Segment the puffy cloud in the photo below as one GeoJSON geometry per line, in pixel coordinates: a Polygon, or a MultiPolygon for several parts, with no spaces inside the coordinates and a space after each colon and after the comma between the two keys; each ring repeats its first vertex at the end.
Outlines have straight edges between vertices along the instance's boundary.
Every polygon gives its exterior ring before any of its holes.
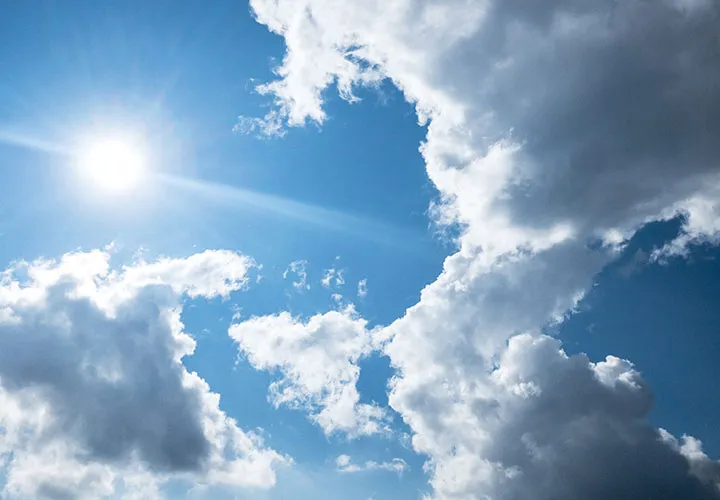
{"type": "Polygon", "coordinates": [[[443,211],[447,219],[470,224],[465,242],[505,251],[562,225],[575,232],[599,234],[615,228],[626,231],[709,186],[716,185],[720,99],[712,90],[720,83],[715,32],[717,6],[714,2],[557,0],[532,7],[520,1],[499,2],[460,0],[439,3],[423,0],[394,2],[390,7],[372,0],[334,2],[331,9],[324,0],[278,1],[253,0],[251,4],[259,21],[284,36],[289,49],[278,81],[266,86],[288,113],[290,125],[324,118],[319,90],[335,81],[363,84],[366,71],[391,78],[416,105],[420,119],[431,119],[427,141],[422,150],[428,165],[428,173],[447,201],[443,211]]]}
{"type": "Polygon", "coordinates": [[[668,432],[661,428],[659,432],[663,440],[674,449],[679,452],[689,461],[692,472],[701,479],[707,482],[717,481],[720,476],[720,461],[710,460],[708,456],[702,451],[702,445],[701,441],[691,436],[683,435],[681,441],[678,440],[668,432]]]}
{"type": "Polygon", "coordinates": [[[303,260],[298,260],[290,263],[283,273],[283,279],[286,279],[291,272],[297,276],[297,280],[292,282],[293,287],[299,290],[307,290],[311,287],[307,282],[307,272],[306,268],[309,261],[303,260]]]}
{"type": "Polygon", "coordinates": [[[254,265],[251,259],[232,252],[208,251],[182,259],[163,259],[150,263],[141,261],[114,271],[110,266],[110,255],[100,251],[66,254],[58,261],[19,262],[3,273],[0,283],[0,308],[7,312],[0,324],[0,451],[6,463],[5,493],[27,498],[99,498],[113,493],[120,481],[128,498],[153,492],[153,484],[177,476],[200,482],[220,482],[235,485],[271,486],[275,480],[274,468],[286,459],[264,446],[259,436],[241,431],[233,420],[219,410],[219,398],[197,374],[188,372],[180,360],[194,351],[194,340],[182,331],[180,297],[222,297],[245,286],[247,271],[254,265]]]}
{"type": "Polygon", "coordinates": [[[134,287],[156,284],[165,284],[171,286],[176,293],[183,293],[191,297],[227,297],[229,293],[244,288],[248,281],[247,274],[250,268],[256,267],[255,263],[251,258],[228,251],[208,250],[183,259],[162,258],[155,262],[149,264],[141,261],[123,269],[124,278],[134,287]]]}
{"type": "Polygon", "coordinates": [[[347,473],[368,471],[383,470],[395,472],[400,475],[409,468],[407,463],[400,458],[394,458],[390,461],[386,462],[367,461],[363,464],[356,464],[352,463],[351,457],[347,455],[339,455],[336,459],[336,467],[339,472],[347,473]]]}
{"type": "MultiPolygon", "coordinates": [[[[441,498],[475,498],[481,494],[493,499],[537,498],[542,499],[673,498],[719,499],[717,464],[703,455],[698,466],[692,466],[688,458],[666,442],[664,435],[650,426],[645,419],[653,401],[645,384],[629,362],[610,356],[604,362],[592,363],[584,356],[566,356],[556,340],[542,335],[523,334],[510,339],[508,347],[487,378],[474,377],[472,387],[464,386],[462,396],[456,390],[445,406],[432,405],[433,411],[416,411],[413,415],[413,427],[424,429],[414,437],[414,445],[431,455],[435,473],[432,483],[441,498]],[[713,469],[714,474],[700,475],[695,470],[713,469]]],[[[422,397],[397,392],[394,396],[402,406],[404,397],[422,397]]],[[[434,392],[425,399],[438,397],[434,392]]]]}
{"type": "Polygon", "coordinates": [[[674,239],[655,251],[651,255],[651,260],[663,262],[670,258],[677,257],[687,257],[693,245],[710,244],[717,245],[720,241],[720,202],[720,185],[706,193],[698,194],[678,206],[675,210],[685,218],[680,234],[674,239]]]}
{"type": "Polygon", "coordinates": [[[624,1],[557,0],[533,3],[516,0],[405,0],[389,3],[376,0],[250,0],[258,21],[285,38],[288,51],[275,81],[261,88],[275,97],[279,115],[291,126],[325,119],[321,91],[336,81],[342,93],[387,77],[415,104],[419,120],[429,123],[426,141],[420,146],[428,174],[442,196],[432,213],[440,222],[461,224],[460,251],[447,259],[442,273],[405,315],[377,335],[397,372],[392,382],[390,404],[412,428],[414,449],[427,455],[434,495],[440,498],[718,498],[715,472],[715,463],[704,457],[697,468],[690,453],[645,423],[650,401],[648,390],[627,362],[612,357],[595,365],[583,356],[567,357],[554,340],[541,336],[543,326],[564,319],[592,284],[593,276],[616,255],[623,242],[646,222],[686,213],[685,237],[673,243],[676,249],[698,241],[716,241],[720,118],[720,67],[716,29],[720,8],[716,2],[697,0],[624,1]]]}
{"type": "Polygon", "coordinates": [[[359,394],[356,386],[359,375],[358,361],[372,351],[371,333],[366,328],[366,321],[358,317],[351,305],[342,310],[314,316],[304,322],[285,312],[271,316],[256,317],[231,326],[229,333],[255,369],[280,371],[280,378],[270,386],[270,399],[276,406],[283,405],[307,410],[312,420],[322,427],[328,435],[338,432],[344,432],[351,436],[368,435],[384,431],[387,417],[385,410],[373,405],[359,403],[359,394]]]}

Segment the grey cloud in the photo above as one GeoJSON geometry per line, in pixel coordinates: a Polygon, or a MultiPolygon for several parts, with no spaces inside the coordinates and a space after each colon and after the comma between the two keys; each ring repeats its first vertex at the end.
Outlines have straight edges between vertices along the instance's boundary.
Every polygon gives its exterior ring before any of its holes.
{"type": "Polygon", "coordinates": [[[119,492],[156,496],[157,486],[174,477],[202,484],[267,487],[275,483],[275,467],[286,459],[264,446],[260,437],[244,432],[218,408],[219,399],[199,376],[186,370],[181,359],[193,353],[195,342],[184,332],[180,318],[182,294],[203,297],[224,296],[245,286],[249,259],[233,252],[206,252],[183,259],[161,259],[154,263],[137,262],[118,271],[110,270],[108,253],[96,252],[67,254],[60,260],[19,263],[0,276],[0,307],[8,311],[0,322],[0,457],[5,462],[3,494],[15,498],[105,498],[119,492]],[[27,278],[18,282],[16,274],[27,278]]]}
{"type": "Polygon", "coordinates": [[[554,0],[547,2],[506,1],[486,2],[463,1],[443,2],[420,1],[393,3],[378,11],[374,1],[342,4],[331,14],[314,0],[307,0],[307,17],[291,15],[299,6],[253,0],[259,20],[284,35],[291,49],[280,74],[284,79],[273,83],[278,102],[296,112],[311,118],[323,115],[320,99],[304,100],[308,91],[313,95],[336,78],[342,81],[358,77],[358,57],[385,72],[417,105],[419,115],[432,118],[425,151],[429,175],[446,197],[459,219],[474,229],[488,219],[488,208],[507,216],[515,227],[546,230],[559,222],[570,222],[578,234],[591,235],[610,228],[630,230],[718,182],[720,117],[720,44],[716,28],[720,21],[720,6],[714,1],[650,0],[554,0]],[[512,164],[513,178],[497,191],[481,184],[488,183],[471,163],[485,155],[489,147],[503,139],[522,145],[512,164]],[[297,55],[305,51],[309,38],[318,41],[311,58],[312,68],[297,55]],[[488,194],[494,201],[491,207],[467,208],[488,194]]]}
{"type": "Polygon", "coordinates": [[[558,220],[571,220],[586,231],[640,222],[703,187],[708,175],[718,172],[720,121],[720,44],[717,34],[720,12],[717,2],[703,3],[690,12],[666,1],[558,1],[538,3],[513,1],[493,3],[477,35],[460,43],[434,73],[453,77],[452,88],[459,101],[468,104],[469,120],[489,143],[510,136],[523,144],[519,168],[519,185],[509,190],[512,196],[501,203],[518,224],[547,227],[558,220]],[[467,73],[458,78],[458,68],[467,67],[467,73]]]}
{"type": "Polygon", "coordinates": [[[141,460],[157,471],[200,470],[210,450],[202,425],[202,399],[198,392],[183,387],[183,367],[174,361],[172,329],[162,307],[171,304],[166,287],[147,287],[133,300],[119,307],[116,318],[109,318],[86,298],[69,300],[67,287],[61,285],[50,289],[45,308],[16,311],[23,319],[22,324],[0,325],[0,376],[4,388],[10,392],[36,391],[51,404],[56,418],[46,433],[71,435],[79,445],[79,453],[84,461],[127,461],[135,451],[141,460]]]}
{"type": "MultiPolygon", "coordinates": [[[[720,499],[720,492],[714,483],[702,481],[691,473],[690,463],[684,456],[666,442],[658,431],[648,424],[646,418],[652,406],[652,398],[646,385],[629,364],[616,358],[594,365],[583,355],[568,357],[561,352],[557,341],[548,337],[533,338],[523,336],[512,339],[498,372],[502,372],[508,364],[512,366],[511,384],[531,385],[532,389],[527,395],[511,391],[502,395],[496,410],[499,424],[491,447],[484,454],[489,460],[496,461],[508,469],[519,468],[524,480],[509,482],[493,493],[497,499],[523,499],[528,498],[562,500],[582,498],[589,500],[650,498],[660,500],[682,499],[720,499]]],[[[702,462],[707,466],[718,465],[706,458],[702,462]]],[[[716,474],[706,479],[718,480],[716,474]]]]}
{"type": "Polygon", "coordinates": [[[284,37],[288,50],[277,81],[268,86],[291,125],[323,118],[321,91],[333,81],[364,83],[358,76],[365,64],[391,79],[416,106],[420,121],[429,120],[427,140],[421,147],[429,177],[442,194],[443,204],[433,212],[443,222],[463,223],[459,252],[447,259],[439,279],[424,289],[420,301],[379,335],[396,372],[388,399],[412,430],[414,450],[427,455],[434,496],[441,499],[550,500],[625,498],[718,499],[717,462],[685,450],[646,422],[652,399],[642,380],[625,362],[612,358],[595,366],[582,356],[567,358],[554,340],[538,335],[547,323],[562,320],[592,284],[592,277],[617,255],[617,245],[644,223],[687,211],[686,240],[674,242],[678,248],[718,231],[716,206],[720,151],[720,63],[717,32],[720,5],[715,1],[679,0],[429,1],[381,2],[374,0],[335,1],[331,10],[323,0],[251,0],[259,20],[284,37]]]}

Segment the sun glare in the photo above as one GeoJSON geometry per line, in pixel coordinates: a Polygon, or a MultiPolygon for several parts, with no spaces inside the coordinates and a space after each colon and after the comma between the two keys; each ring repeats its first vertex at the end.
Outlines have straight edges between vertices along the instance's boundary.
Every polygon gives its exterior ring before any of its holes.
{"type": "Polygon", "coordinates": [[[143,176],[146,167],[145,160],[141,150],[134,144],[120,139],[109,138],[92,141],[81,149],[79,153],[79,166],[81,173],[89,178],[93,184],[105,190],[122,191],[130,189],[137,185],[143,176]]]}

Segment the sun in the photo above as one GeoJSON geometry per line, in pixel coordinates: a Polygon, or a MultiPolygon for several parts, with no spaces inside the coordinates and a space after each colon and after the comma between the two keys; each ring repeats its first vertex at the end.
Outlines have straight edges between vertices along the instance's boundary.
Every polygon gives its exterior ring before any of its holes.
{"type": "Polygon", "coordinates": [[[146,167],[146,161],[142,150],[133,142],[120,138],[103,138],[89,141],[79,149],[78,158],[78,166],[81,172],[85,176],[97,187],[107,191],[126,191],[138,185],[145,173],[146,167]]]}

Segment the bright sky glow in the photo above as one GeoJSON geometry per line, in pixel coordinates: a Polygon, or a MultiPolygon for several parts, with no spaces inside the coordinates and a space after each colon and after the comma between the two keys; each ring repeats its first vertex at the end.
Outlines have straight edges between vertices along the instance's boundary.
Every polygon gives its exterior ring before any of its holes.
{"type": "Polygon", "coordinates": [[[81,174],[90,180],[95,187],[110,191],[126,191],[137,186],[144,174],[147,166],[145,156],[139,147],[132,142],[124,139],[112,137],[92,140],[80,149],[78,156],[78,166],[81,174]]]}

